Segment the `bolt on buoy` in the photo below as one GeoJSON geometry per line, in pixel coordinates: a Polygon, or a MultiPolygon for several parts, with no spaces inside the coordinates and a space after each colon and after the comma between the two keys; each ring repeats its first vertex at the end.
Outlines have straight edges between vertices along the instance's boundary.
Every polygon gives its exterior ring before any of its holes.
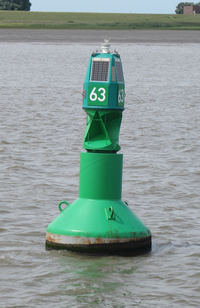
{"type": "Polygon", "coordinates": [[[121,59],[117,52],[111,53],[109,41],[105,41],[101,48],[101,52],[92,53],[87,69],[83,92],[83,108],[87,115],[87,120],[83,143],[83,147],[87,152],[81,152],[80,165],[79,198],[71,204],[66,201],[61,201],[58,206],[61,213],[53,222],[48,225],[46,235],[46,247],[53,249],[65,249],[80,252],[104,254],[131,255],[147,252],[151,250],[151,232],[147,226],[135,215],[126,202],[121,201],[122,193],[122,182],[123,154],[116,153],[121,149],[118,143],[120,129],[125,100],[125,85],[121,59]],[[61,206],[65,204],[65,209],[61,206]]]}

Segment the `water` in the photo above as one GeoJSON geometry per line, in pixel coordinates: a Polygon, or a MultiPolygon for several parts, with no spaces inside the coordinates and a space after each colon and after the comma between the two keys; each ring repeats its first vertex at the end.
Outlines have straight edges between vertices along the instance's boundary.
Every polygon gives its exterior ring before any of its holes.
{"type": "MultiPolygon", "coordinates": [[[[126,84],[126,103],[120,135],[120,143],[124,157],[123,188],[123,198],[152,231],[153,245],[151,253],[141,256],[128,258],[120,257],[99,257],[80,255],[70,252],[45,250],[45,234],[47,225],[59,214],[57,204],[64,199],[71,203],[78,197],[79,162],[85,125],[85,114],[82,108],[82,88],[90,53],[100,45],[90,40],[87,31],[76,37],[81,37],[81,42],[75,39],[73,33],[63,32],[67,39],[52,40],[47,30],[48,38],[42,40],[37,31],[38,39],[13,39],[7,39],[11,33],[1,32],[5,35],[0,44],[0,112],[0,163],[1,169],[0,202],[1,232],[0,251],[0,295],[2,308],[50,307],[200,307],[200,229],[199,225],[200,215],[199,209],[200,201],[200,109],[199,100],[200,44],[187,42],[172,42],[168,31],[169,40],[163,41],[161,32],[154,33],[159,39],[151,43],[151,35],[148,42],[118,42],[114,41],[111,49],[118,49],[122,58],[126,84]]],[[[102,32],[94,31],[93,35],[98,42],[102,42],[102,32]]],[[[28,37],[31,32],[18,31],[28,37]]]]}

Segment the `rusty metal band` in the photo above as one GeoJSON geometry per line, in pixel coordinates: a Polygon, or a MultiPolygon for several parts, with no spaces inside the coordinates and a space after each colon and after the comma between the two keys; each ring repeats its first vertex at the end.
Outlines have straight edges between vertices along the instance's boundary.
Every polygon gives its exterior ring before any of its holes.
{"type": "Polygon", "coordinates": [[[140,238],[98,238],[86,237],[74,236],[70,236],[54,234],[47,232],[46,235],[46,240],[49,242],[57,244],[76,245],[84,245],[101,244],[105,244],[122,243],[126,243],[130,242],[135,241],[135,242],[147,239],[150,237],[140,238]]]}

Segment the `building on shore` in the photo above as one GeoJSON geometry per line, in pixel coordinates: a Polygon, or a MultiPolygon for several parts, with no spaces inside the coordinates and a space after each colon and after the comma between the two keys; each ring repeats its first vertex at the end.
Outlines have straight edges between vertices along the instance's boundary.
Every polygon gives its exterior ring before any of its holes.
{"type": "Polygon", "coordinates": [[[200,6],[184,6],[183,14],[200,14],[200,6]]]}

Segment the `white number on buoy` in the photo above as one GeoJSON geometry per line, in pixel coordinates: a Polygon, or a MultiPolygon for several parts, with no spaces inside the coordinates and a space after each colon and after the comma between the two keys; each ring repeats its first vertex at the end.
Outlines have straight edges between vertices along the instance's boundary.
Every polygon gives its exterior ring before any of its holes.
{"type": "Polygon", "coordinates": [[[97,99],[97,94],[95,93],[96,87],[94,87],[90,95],[90,100],[92,101],[96,101],[97,99]]]}
{"type": "Polygon", "coordinates": [[[105,93],[106,95],[106,90],[103,88],[102,87],[98,89],[98,93],[99,91],[98,95],[95,91],[96,91],[96,87],[94,87],[91,92],[90,95],[90,100],[92,101],[96,101],[97,99],[101,102],[105,101],[106,98],[105,93]],[[98,96],[99,94],[100,96],[100,97],[98,96]]]}
{"type": "Polygon", "coordinates": [[[105,101],[106,97],[105,95],[106,91],[104,88],[99,88],[98,91],[101,92],[101,91],[103,92],[99,94],[103,97],[101,98],[98,97],[98,100],[101,102],[105,101]]]}
{"type": "Polygon", "coordinates": [[[118,103],[123,103],[124,101],[124,89],[120,89],[119,91],[118,98],[118,103]]]}

